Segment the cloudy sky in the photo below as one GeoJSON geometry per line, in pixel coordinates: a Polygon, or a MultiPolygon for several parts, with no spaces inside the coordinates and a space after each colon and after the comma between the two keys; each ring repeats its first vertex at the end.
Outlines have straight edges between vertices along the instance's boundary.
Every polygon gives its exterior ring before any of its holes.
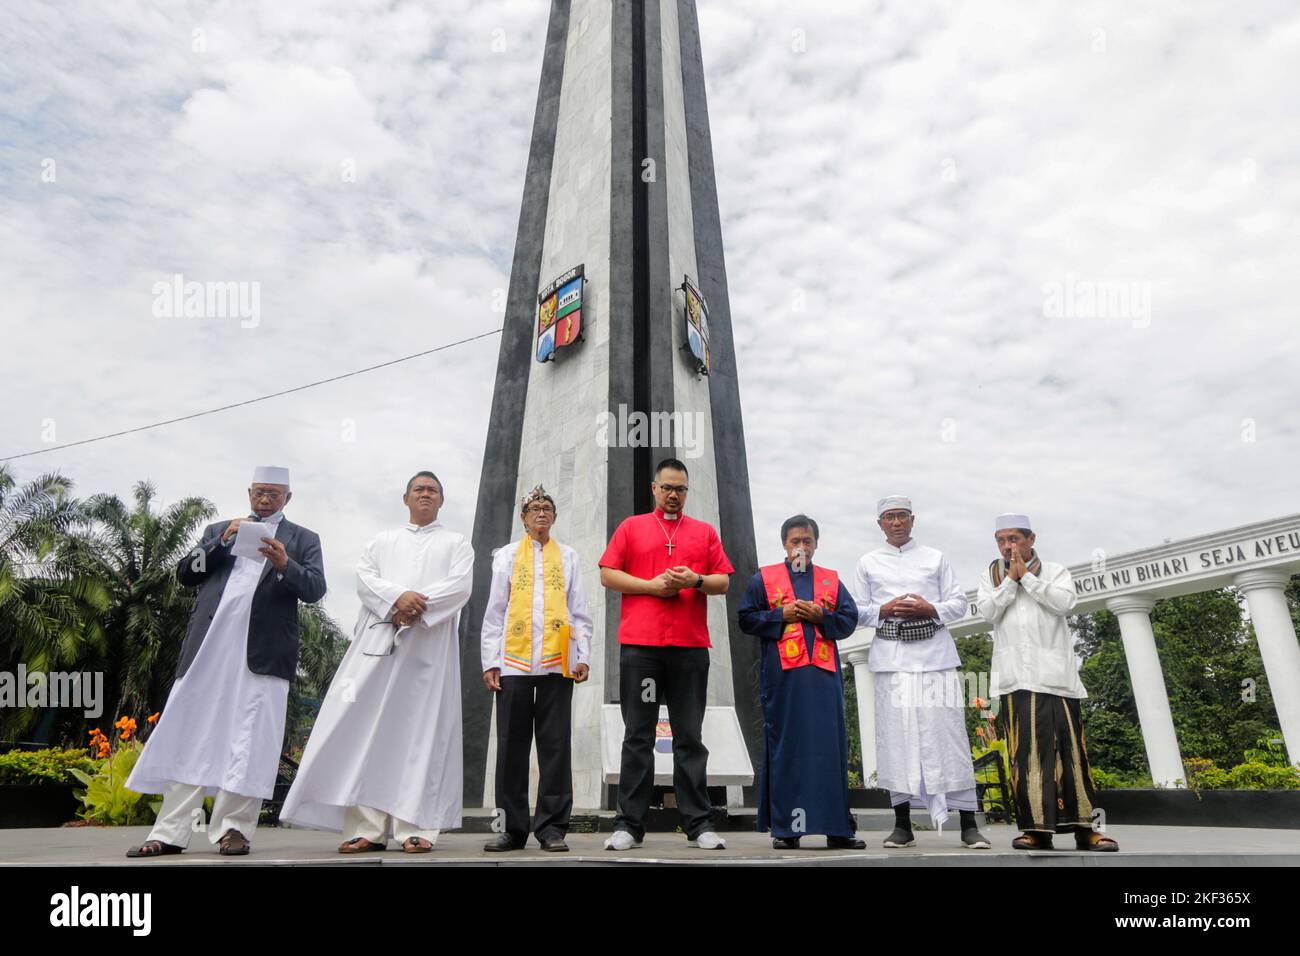
{"type": "MultiPolygon", "coordinates": [[[[1300,214],[1300,14],[1287,2],[941,4],[902,0],[862,5],[700,0],[702,33],[760,559],[779,557],[776,527],[794,507],[822,522],[824,560],[845,570],[879,538],[872,505],[882,493],[912,494],[919,539],[947,550],[967,587],[991,556],[991,515],[1007,509],[1031,513],[1045,554],[1068,563],[1295,512],[1300,214]]],[[[542,0],[20,5],[0,29],[0,459],[252,398],[496,329],[515,234],[548,5],[542,0]],[[173,277],[257,285],[258,320],[161,314],[157,284],[173,277]]],[[[446,523],[470,531],[499,342],[495,337],[294,395],[134,435],[9,462],[19,479],[58,469],[85,495],[152,479],[165,502],[196,493],[237,517],[254,462],[291,464],[297,493],[290,515],[321,533],[332,587],[326,606],[349,629],[356,609],[352,566],[370,534],[404,519],[400,485],[415,468],[433,466],[447,485],[446,523]]]]}

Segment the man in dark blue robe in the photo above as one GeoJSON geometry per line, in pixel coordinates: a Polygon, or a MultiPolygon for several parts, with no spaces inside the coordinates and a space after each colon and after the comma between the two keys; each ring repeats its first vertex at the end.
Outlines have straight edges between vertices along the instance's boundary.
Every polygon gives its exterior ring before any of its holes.
{"type": "Polygon", "coordinates": [[[764,714],[766,753],[760,784],[757,830],[771,832],[775,849],[797,849],[804,834],[825,834],[829,848],[864,849],[866,844],[855,837],[856,824],[848,806],[848,754],[841,665],[835,642],[851,636],[857,626],[857,605],[836,574],[812,565],[819,532],[816,522],[802,513],[784,521],[781,534],[787,557],[784,564],[764,568],[752,578],[738,613],[742,630],[762,640],[761,698],[764,714]]]}

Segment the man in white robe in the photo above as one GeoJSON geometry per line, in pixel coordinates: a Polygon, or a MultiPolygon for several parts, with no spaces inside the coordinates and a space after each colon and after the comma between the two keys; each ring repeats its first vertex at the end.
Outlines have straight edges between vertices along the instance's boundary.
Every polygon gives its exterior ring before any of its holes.
{"type": "Polygon", "coordinates": [[[403,498],[411,521],[402,528],[383,532],[367,545],[357,570],[359,596],[363,605],[350,646],[332,681],[310,735],[297,775],[279,817],[286,824],[339,831],[346,837],[338,852],[355,853],[385,849],[390,833],[408,853],[430,852],[441,830],[460,826],[462,818],[462,731],[458,619],[472,589],[473,551],[467,538],[436,521],[444,501],[442,484],[432,472],[420,472],[409,481],[403,498]]]}
{"type": "Polygon", "coordinates": [[[910,806],[927,809],[935,825],[941,829],[952,808],[960,812],[963,847],[986,850],[990,845],[975,825],[977,803],[973,765],[964,716],[964,692],[957,670],[961,663],[947,624],[966,615],[967,601],[944,554],[911,539],[914,520],[910,498],[892,495],[878,501],[878,522],[887,544],[863,555],[857,566],[852,594],[859,608],[859,625],[876,628],[867,664],[874,676],[878,786],[890,790],[896,818],[894,830],[883,844],[888,848],[915,846],[910,819],[910,806]]]}
{"type": "Polygon", "coordinates": [[[247,855],[263,801],[273,796],[285,726],[289,685],[296,672],[298,645],[298,602],[315,603],[327,590],[318,535],[285,519],[282,511],[291,498],[288,468],[258,467],[249,490],[250,518],[209,524],[198,545],[177,567],[179,583],[200,587],[178,663],[177,677],[159,719],[127,781],[127,787],[139,793],[163,793],[163,803],[147,842],[128,851],[129,857],[153,857],[183,852],[193,831],[203,829],[204,796],[216,797],[207,834],[223,855],[247,855]],[[269,524],[272,535],[261,537],[260,557],[236,556],[231,552],[242,520],[269,524]]]}

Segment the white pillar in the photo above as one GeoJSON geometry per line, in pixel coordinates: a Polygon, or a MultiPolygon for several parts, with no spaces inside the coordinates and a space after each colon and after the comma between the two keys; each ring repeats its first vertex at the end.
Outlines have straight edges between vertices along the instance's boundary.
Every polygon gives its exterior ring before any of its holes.
{"type": "Polygon", "coordinates": [[[874,676],[868,669],[869,643],[848,650],[842,658],[852,665],[855,683],[862,760],[863,787],[871,787],[870,777],[877,771],[874,708],[874,676]]]}
{"type": "Polygon", "coordinates": [[[1154,784],[1158,787],[1179,786],[1185,775],[1149,614],[1155,600],[1142,594],[1108,599],[1105,605],[1118,619],[1141,729],[1154,784]]]}
{"type": "Polygon", "coordinates": [[[1289,759],[1292,763],[1300,762],[1300,647],[1284,592],[1290,577],[1289,572],[1269,569],[1243,571],[1234,578],[1234,584],[1245,595],[1289,759]]]}

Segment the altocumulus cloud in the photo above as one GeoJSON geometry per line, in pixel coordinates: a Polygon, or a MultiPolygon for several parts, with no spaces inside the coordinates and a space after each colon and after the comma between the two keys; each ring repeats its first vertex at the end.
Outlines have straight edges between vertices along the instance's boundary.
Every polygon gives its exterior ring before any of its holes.
{"type": "MultiPolygon", "coordinates": [[[[949,4],[913,2],[789,4],[701,0],[701,26],[761,559],[777,557],[776,528],[789,511],[806,510],[822,522],[823,560],[844,570],[880,537],[871,518],[876,497],[901,490],[917,500],[919,538],[948,550],[968,587],[989,557],[991,515],[1013,507],[1033,514],[1050,556],[1069,562],[1292,511],[1297,452],[1291,380],[1298,350],[1289,325],[1297,291],[1300,123],[1289,70],[1300,56],[1300,23],[1287,5],[949,4]],[[1108,281],[1135,283],[1150,296],[1149,322],[1089,314],[1047,315],[1050,290],[1108,281]]],[[[494,299],[506,285],[545,31],[545,2],[321,3],[258,6],[81,4],[16,9],[0,41],[0,231],[5,349],[0,447],[9,453],[106,432],[275,390],[497,327],[494,299]],[[262,320],[254,330],[224,318],[158,320],[150,310],[152,284],[178,273],[197,281],[260,283],[262,320]]],[[[434,467],[448,484],[447,524],[470,530],[497,350],[491,337],[455,352],[196,422],[20,462],[20,478],[57,466],[90,494],[151,477],[167,499],[198,492],[237,516],[253,463],[283,463],[295,468],[294,517],[321,531],[332,588],[326,605],[347,629],[356,611],[352,566],[367,537],[402,518],[400,484],[418,467],[434,467]]]]}

